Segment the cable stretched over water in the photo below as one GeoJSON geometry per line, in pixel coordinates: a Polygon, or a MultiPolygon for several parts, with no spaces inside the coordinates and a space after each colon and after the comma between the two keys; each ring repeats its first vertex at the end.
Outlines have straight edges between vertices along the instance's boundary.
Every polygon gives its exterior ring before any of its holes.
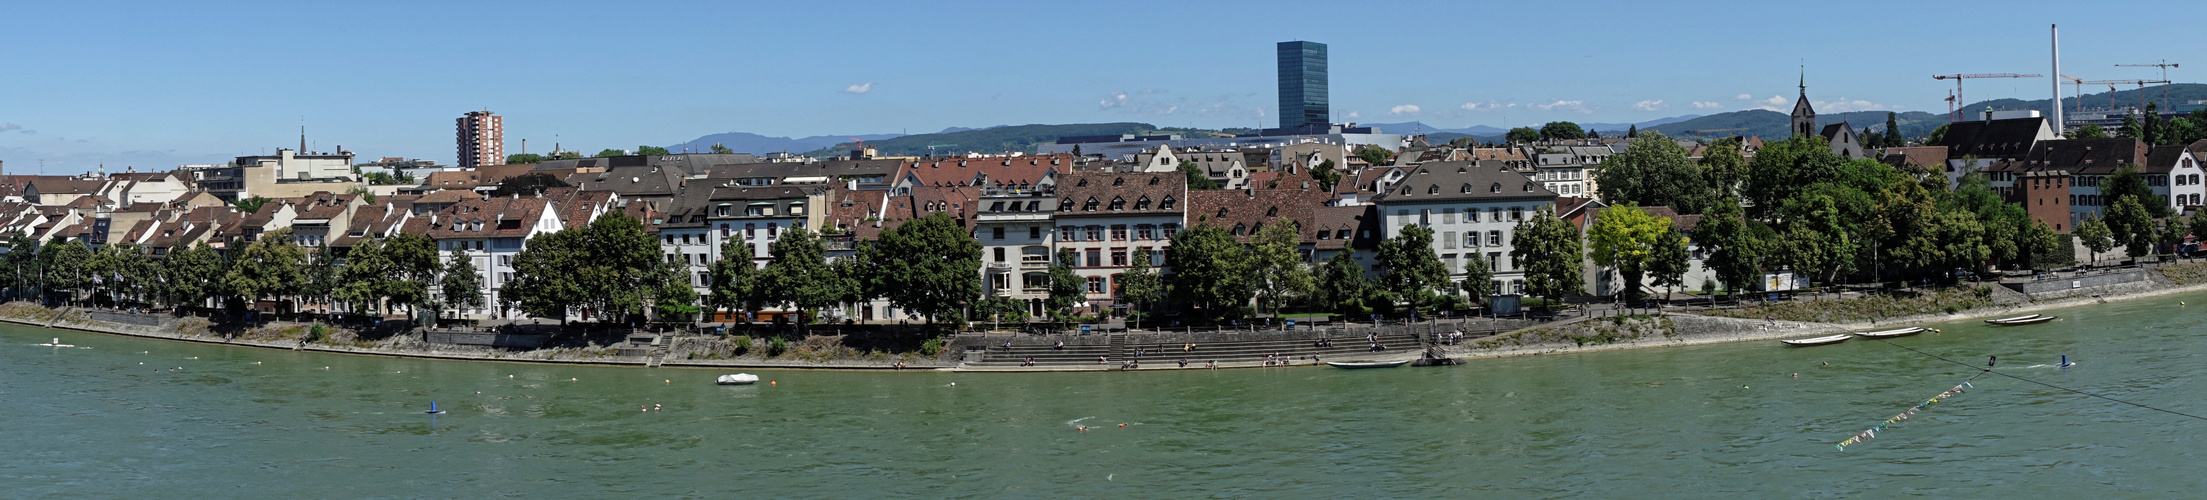
{"type": "Polygon", "coordinates": [[[2115,402],[2161,412],[2207,421],[2207,417],[2136,403],[2080,390],[2063,387],[2018,376],[1993,371],[1988,368],[1979,368],[1974,364],[1958,361],[1880,339],[1872,339],[1882,343],[1907,350],[1936,359],[1974,368],[1987,373],[2055,389],[2115,402]]]}

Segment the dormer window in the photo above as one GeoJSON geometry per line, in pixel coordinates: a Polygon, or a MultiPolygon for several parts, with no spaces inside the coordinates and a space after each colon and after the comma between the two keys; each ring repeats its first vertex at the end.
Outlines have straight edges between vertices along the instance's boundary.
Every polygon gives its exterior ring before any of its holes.
{"type": "Polygon", "coordinates": [[[1164,210],[1170,210],[1174,208],[1176,200],[1173,196],[1168,195],[1160,202],[1159,209],[1164,210]]]}
{"type": "Polygon", "coordinates": [[[1274,207],[1269,207],[1266,214],[1267,217],[1276,217],[1278,210],[1276,206],[1274,207]]]}
{"type": "Polygon", "coordinates": [[[1412,190],[1410,187],[1405,187],[1401,189],[1400,194],[1405,195],[1410,195],[1412,190]]]}
{"type": "Polygon", "coordinates": [[[1237,237],[1245,236],[1246,232],[1246,226],[1243,224],[1237,224],[1232,230],[1232,234],[1237,237]]]}
{"type": "Polygon", "coordinates": [[[1428,194],[1438,194],[1438,185],[1431,185],[1428,190],[1428,194]]]}
{"type": "Polygon", "coordinates": [[[1535,189],[1535,184],[1530,182],[1529,182],[1524,185],[1524,191],[1530,192],[1535,189]]]}
{"type": "Polygon", "coordinates": [[[1076,185],[1078,187],[1084,187],[1088,186],[1088,180],[1084,178],[1079,180],[1076,185]]]}
{"type": "Polygon", "coordinates": [[[1120,197],[1114,197],[1109,206],[1109,209],[1113,211],[1119,211],[1124,209],[1125,201],[1120,197]]]}
{"type": "Polygon", "coordinates": [[[1154,176],[1149,179],[1148,185],[1158,185],[1160,182],[1160,178],[1154,176]]]}
{"type": "Polygon", "coordinates": [[[1115,186],[1124,186],[1124,178],[1115,178],[1113,184],[1115,186]]]}
{"type": "Polygon", "coordinates": [[[1490,192],[1495,193],[1499,193],[1502,186],[1498,183],[1493,183],[1490,187],[1490,192]]]}
{"type": "Polygon", "coordinates": [[[1469,183],[1464,183],[1461,188],[1461,193],[1468,193],[1472,192],[1472,187],[1469,183]]]}
{"type": "Polygon", "coordinates": [[[1136,201],[1135,210],[1149,210],[1150,199],[1145,196],[1142,196],[1136,201]]]}
{"type": "Polygon", "coordinates": [[[1083,206],[1083,211],[1093,211],[1098,208],[1099,202],[1096,198],[1090,197],[1083,206]]]}

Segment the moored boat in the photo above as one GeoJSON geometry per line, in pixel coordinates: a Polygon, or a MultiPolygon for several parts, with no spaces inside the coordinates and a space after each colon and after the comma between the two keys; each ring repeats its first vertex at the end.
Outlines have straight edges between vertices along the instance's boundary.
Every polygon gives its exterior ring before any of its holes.
{"type": "Polygon", "coordinates": [[[749,385],[754,384],[759,380],[758,376],[745,373],[732,374],[722,375],[716,379],[716,384],[721,385],[749,385]]]}
{"type": "Polygon", "coordinates": [[[1852,334],[1838,334],[1828,336],[1804,339],[1785,340],[1780,341],[1791,346],[1808,346],[1840,343],[1852,338],[1852,334]]]}
{"type": "Polygon", "coordinates": [[[1997,326],[2014,326],[2036,324],[2055,320],[2059,318],[2058,316],[2048,316],[2037,314],[2007,318],[1985,320],[1986,323],[1997,326]]]}
{"type": "Polygon", "coordinates": [[[1385,368],[1407,365],[1411,360],[1387,361],[1353,360],[1349,361],[1327,361],[1326,364],[1339,368],[1350,369],[1385,368]]]}
{"type": "Polygon", "coordinates": [[[1858,332],[1853,335],[1868,338],[1890,338],[1914,335],[1930,330],[1922,327],[1908,327],[1897,329],[1868,332],[1858,332]]]}

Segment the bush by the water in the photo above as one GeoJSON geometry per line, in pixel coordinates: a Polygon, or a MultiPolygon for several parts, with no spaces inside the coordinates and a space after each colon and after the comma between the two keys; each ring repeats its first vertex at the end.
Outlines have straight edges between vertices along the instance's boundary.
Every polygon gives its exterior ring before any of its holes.
{"type": "Polygon", "coordinates": [[[1677,327],[1670,318],[1657,316],[1631,315],[1600,319],[1595,319],[1557,326],[1529,329],[1515,333],[1480,339],[1472,342],[1475,347],[1483,349],[1518,347],[1569,342],[1578,346],[1599,345],[1656,337],[1671,337],[1677,334],[1677,327]]]}
{"type": "Polygon", "coordinates": [[[2180,285],[2191,285],[2203,283],[2207,283],[2207,262],[2189,262],[2187,263],[2167,265],[2157,268],[2170,280],[2180,285]]]}
{"type": "Polygon", "coordinates": [[[1754,319],[1772,318],[1780,320],[1806,322],[1847,322],[1879,320],[1905,316],[1941,313],[1950,314],[1992,305],[1992,289],[1988,286],[1975,286],[1948,288],[1913,294],[1885,294],[1846,299],[1810,300],[1783,302],[1707,311],[1706,315],[1754,319]]]}

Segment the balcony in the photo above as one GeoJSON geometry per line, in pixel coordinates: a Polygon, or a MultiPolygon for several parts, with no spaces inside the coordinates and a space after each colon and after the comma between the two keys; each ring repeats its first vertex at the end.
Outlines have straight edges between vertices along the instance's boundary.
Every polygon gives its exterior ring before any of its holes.
{"type": "Polygon", "coordinates": [[[992,273],[1003,273],[1010,272],[1012,268],[1010,262],[989,262],[985,264],[987,270],[992,273]]]}

